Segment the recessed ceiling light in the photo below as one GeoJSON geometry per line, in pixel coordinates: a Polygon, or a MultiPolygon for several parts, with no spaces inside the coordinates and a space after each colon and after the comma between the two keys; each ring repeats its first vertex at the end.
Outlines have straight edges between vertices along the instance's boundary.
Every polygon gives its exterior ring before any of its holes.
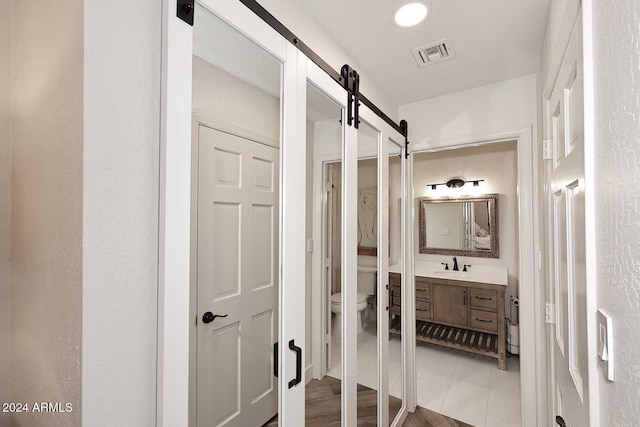
{"type": "Polygon", "coordinates": [[[395,22],[398,26],[403,27],[411,27],[416,25],[423,21],[426,17],[428,12],[427,6],[422,3],[409,3],[399,8],[394,17],[395,22]]]}

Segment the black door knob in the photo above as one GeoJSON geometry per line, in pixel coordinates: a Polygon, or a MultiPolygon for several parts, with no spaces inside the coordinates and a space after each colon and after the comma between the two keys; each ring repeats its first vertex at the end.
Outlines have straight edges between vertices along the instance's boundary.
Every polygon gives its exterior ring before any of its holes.
{"type": "Polygon", "coordinates": [[[229,316],[227,314],[223,315],[215,315],[211,312],[205,312],[202,318],[203,323],[207,324],[212,322],[218,317],[225,317],[229,316]]]}
{"type": "Polygon", "coordinates": [[[561,427],[566,427],[566,423],[562,416],[556,416],[556,418],[555,419],[557,424],[561,427]]]}

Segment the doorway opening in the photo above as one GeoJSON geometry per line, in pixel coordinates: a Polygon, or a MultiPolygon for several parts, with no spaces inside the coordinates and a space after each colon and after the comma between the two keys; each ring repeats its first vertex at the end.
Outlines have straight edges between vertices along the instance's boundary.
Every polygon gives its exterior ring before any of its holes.
{"type": "Polygon", "coordinates": [[[413,182],[416,199],[414,231],[420,234],[413,256],[416,279],[416,366],[417,404],[424,407],[473,425],[522,425],[519,330],[519,286],[520,282],[518,172],[518,142],[513,140],[475,144],[460,148],[414,153],[413,182]],[[459,187],[432,184],[446,182],[454,177],[469,182],[459,187]]]}

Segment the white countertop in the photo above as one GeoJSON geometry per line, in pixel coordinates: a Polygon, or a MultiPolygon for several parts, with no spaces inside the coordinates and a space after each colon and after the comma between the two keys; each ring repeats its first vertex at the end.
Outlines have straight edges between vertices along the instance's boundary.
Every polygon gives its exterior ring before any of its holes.
{"type": "MultiPolygon", "coordinates": [[[[495,266],[471,265],[467,272],[462,271],[464,263],[458,260],[460,271],[451,271],[452,264],[451,260],[446,260],[449,264],[450,270],[444,270],[444,267],[438,262],[417,262],[414,267],[415,271],[415,276],[437,278],[500,285],[507,286],[508,282],[507,267],[495,266]]],[[[389,267],[389,272],[396,273],[401,273],[399,263],[389,267]]]]}

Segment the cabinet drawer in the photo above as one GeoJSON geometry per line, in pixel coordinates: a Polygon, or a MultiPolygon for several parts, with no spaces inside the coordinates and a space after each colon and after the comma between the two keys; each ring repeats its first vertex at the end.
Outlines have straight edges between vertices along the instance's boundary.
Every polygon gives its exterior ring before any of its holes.
{"type": "Polygon", "coordinates": [[[432,289],[431,283],[426,282],[418,280],[416,280],[415,292],[416,298],[416,299],[421,300],[430,300],[431,298],[431,287],[432,289]]]}
{"type": "Polygon", "coordinates": [[[416,318],[419,320],[430,320],[432,319],[431,310],[431,302],[425,301],[416,300],[416,318]]]}
{"type": "Polygon", "coordinates": [[[489,312],[478,310],[471,309],[470,323],[470,327],[484,330],[489,332],[498,333],[497,314],[494,312],[489,312]]]}
{"type": "Polygon", "coordinates": [[[470,306],[475,307],[493,310],[497,310],[497,293],[495,290],[479,289],[475,289],[471,288],[470,291],[470,306]]]}

